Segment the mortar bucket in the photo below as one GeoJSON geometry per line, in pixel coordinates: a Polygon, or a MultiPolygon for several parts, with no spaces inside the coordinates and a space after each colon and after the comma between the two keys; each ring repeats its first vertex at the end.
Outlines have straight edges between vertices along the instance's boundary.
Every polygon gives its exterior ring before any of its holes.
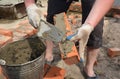
{"type": "Polygon", "coordinates": [[[10,43],[6,45],[0,49],[0,59],[4,60],[6,63],[5,65],[1,65],[4,71],[2,72],[7,74],[5,75],[8,76],[8,79],[43,79],[43,74],[44,66],[45,58],[44,53],[46,48],[45,47],[44,43],[37,37],[33,38],[29,38],[22,40],[11,43],[10,43]]]}

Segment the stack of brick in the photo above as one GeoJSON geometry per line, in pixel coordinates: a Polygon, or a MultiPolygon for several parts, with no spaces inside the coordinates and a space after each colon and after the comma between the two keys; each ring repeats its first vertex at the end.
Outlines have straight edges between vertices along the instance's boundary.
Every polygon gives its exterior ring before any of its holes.
{"type": "MultiPolygon", "coordinates": [[[[73,44],[69,42],[65,42],[67,43],[64,45],[69,45],[70,44],[72,45],[68,47],[68,46],[64,46],[61,42],[59,45],[61,52],[61,56],[66,63],[66,64],[71,65],[79,62],[80,60],[79,55],[77,49],[74,44],[73,44]],[[70,51],[67,51],[68,50],[70,51]]],[[[64,13],[59,13],[61,14],[57,14],[55,18],[55,23],[57,24],[55,24],[59,30],[60,29],[64,34],[65,32],[65,36],[67,36],[71,34],[72,34],[72,30],[67,18],[66,14],[64,13]]]]}
{"type": "Polygon", "coordinates": [[[26,38],[33,35],[38,31],[35,29],[30,25],[28,20],[23,20],[25,21],[22,21],[16,25],[15,24],[15,28],[11,30],[10,28],[10,30],[6,29],[0,28],[0,47],[1,47],[8,43],[16,41],[21,39],[26,38]]]}

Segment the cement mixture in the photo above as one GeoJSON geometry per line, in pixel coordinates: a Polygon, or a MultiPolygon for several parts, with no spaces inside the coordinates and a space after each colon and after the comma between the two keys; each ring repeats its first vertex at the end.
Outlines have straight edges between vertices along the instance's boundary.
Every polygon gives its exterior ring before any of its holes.
{"type": "Polygon", "coordinates": [[[2,59],[6,61],[6,65],[10,65],[8,66],[13,65],[22,64],[33,60],[40,56],[41,56],[41,55],[45,50],[45,46],[41,40],[37,37],[33,38],[29,38],[22,40],[11,43],[7,45],[0,49],[0,59],[2,59]]]}

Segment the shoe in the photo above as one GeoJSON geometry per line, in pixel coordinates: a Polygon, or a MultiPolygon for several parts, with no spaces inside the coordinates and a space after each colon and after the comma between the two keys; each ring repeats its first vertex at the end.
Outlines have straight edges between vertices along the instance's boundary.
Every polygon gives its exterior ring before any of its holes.
{"type": "Polygon", "coordinates": [[[99,76],[95,73],[96,76],[94,77],[89,77],[83,69],[83,75],[85,78],[86,79],[99,79],[99,76]]]}

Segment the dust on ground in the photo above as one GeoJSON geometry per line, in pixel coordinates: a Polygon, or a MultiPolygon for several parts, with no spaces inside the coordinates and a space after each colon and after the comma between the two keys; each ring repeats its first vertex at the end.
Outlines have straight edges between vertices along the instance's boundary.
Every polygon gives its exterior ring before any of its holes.
{"type": "Polygon", "coordinates": [[[6,65],[10,65],[8,66],[12,65],[16,65],[25,63],[33,60],[38,57],[42,55],[43,52],[44,54],[45,49],[45,45],[43,43],[38,37],[33,37],[35,38],[29,38],[22,40],[11,43],[5,46],[0,49],[0,59],[2,59],[6,61],[6,65]]]}

